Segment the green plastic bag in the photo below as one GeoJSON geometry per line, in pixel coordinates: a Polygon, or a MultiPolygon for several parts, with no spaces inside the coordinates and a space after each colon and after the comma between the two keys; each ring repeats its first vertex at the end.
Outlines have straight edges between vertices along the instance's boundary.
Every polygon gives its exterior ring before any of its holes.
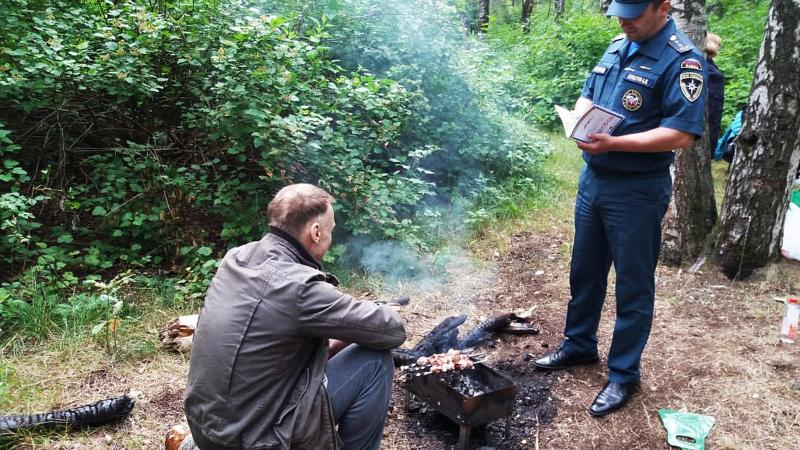
{"type": "Polygon", "coordinates": [[[714,417],[697,414],[683,412],[665,409],[660,409],[659,412],[662,422],[667,431],[668,436],[667,440],[670,445],[686,450],[704,450],[705,446],[705,439],[713,426],[715,421],[714,417]]]}

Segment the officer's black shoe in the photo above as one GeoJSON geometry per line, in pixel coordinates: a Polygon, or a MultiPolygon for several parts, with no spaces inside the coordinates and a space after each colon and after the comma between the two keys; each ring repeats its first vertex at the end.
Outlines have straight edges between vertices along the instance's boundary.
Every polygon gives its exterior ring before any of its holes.
{"type": "Polygon", "coordinates": [[[635,382],[627,383],[619,383],[609,381],[598,394],[589,408],[589,413],[594,416],[602,416],[619,409],[624,406],[639,389],[639,383],[635,382]]]}
{"type": "Polygon", "coordinates": [[[546,354],[534,362],[534,366],[537,368],[547,370],[556,370],[565,369],[577,365],[598,363],[599,359],[597,354],[578,354],[570,353],[564,350],[562,346],[556,350],[546,354]]]}

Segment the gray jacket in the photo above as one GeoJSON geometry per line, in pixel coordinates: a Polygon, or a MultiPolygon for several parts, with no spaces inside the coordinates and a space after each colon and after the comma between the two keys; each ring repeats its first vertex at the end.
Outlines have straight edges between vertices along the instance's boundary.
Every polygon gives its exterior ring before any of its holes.
{"type": "Polygon", "coordinates": [[[209,288],[194,337],[184,406],[189,423],[194,431],[200,430],[207,440],[226,447],[247,449],[334,449],[340,446],[323,380],[327,359],[328,337],[380,350],[395,348],[405,342],[406,334],[401,319],[393,309],[366,301],[358,301],[336,289],[337,278],[323,272],[322,267],[296,240],[281,230],[273,228],[263,239],[230,250],[224,258],[209,288]]]}

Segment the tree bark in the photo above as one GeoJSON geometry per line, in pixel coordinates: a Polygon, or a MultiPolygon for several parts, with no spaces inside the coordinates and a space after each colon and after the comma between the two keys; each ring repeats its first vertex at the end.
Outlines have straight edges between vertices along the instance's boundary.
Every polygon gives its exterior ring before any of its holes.
{"type": "Polygon", "coordinates": [[[533,0],[523,0],[522,7],[521,20],[523,28],[523,33],[528,33],[530,29],[530,17],[532,12],[533,4],[533,0]]]}
{"type": "Polygon", "coordinates": [[[554,0],[555,14],[555,16],[557,20],[561,18],[563,14],[565,6],[565,0],[554,0]]]}
{"type": "Polygon", "coordinates": [[[606,13],[611,3],[611,0],[600,0],[600,9],[603,14],[607,14],[606,13]]]}
{"type": "Polygon", "coordinates": [[[782,233],[794,171],[800,161],[800,79],[797,68],[800,64],[800,5],[799,1],[773,0],[769,11],[765,35],[762,43],[742,130],[736,142],[736,149],[719,223],[715,231],[714,258],[728,278],[746,278],[756,269],[778,258],[782,233]]]}
{"type": "MultiPolygon", "coordinates": [[[[707,238],[714,226],[717,216],[710,162],[707,152],[707,123],[704,137],[697,139],[691,148],[677,151],[674,166],[674,182],[673,197],[665,218],[662,240],[662,262],[671,265],[679,265],[683,262],[692,260],[702,253],[707,238]]],[[[672,16],[678,28],[688,35],[698,49],[703,49],[706,35],[706,27],[705,0],[674,0],[672,16]]]]}
{"type": "Polygon", "coordinates": [[[481,33],[485,33],[489,23],[490,7],[490,0],[479,0],[478,21],[479,30],[481,33]]]}

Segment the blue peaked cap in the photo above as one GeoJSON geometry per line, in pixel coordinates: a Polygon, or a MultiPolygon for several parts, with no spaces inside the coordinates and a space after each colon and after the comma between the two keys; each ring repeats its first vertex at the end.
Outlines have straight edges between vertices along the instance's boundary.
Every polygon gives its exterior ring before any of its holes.
{"type": "Polygon", "coordinates": [[[634,19],[640,16],[651,2],[653,0],[613,0],[607,11],[606,16],[610,17],[613,16],[619,17],[623,19],[634,19]]]}

